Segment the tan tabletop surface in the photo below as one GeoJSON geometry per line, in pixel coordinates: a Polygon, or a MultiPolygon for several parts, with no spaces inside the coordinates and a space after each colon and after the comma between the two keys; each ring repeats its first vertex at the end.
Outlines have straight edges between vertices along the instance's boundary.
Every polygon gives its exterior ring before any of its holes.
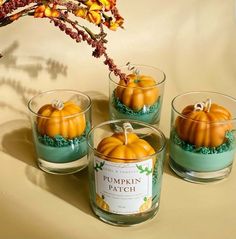
{"type": "MultiPolygon", "coordinates": [[[[144,238],[179,239],[191,238],[212,239],[236,239],[236,168],[234,167],[230,176],[223,181],[206,185],[200,185],[186,182],[175,176],[170,170],[166,161],[163,180],[160,210],[154,219],[133,227],[118,227],[107,225],[96,218],[89,207],[87,170],[68,176],[55,176],[42,172],[36,165],[28,116],[27,101],[39,91],[63,88],[80,90],[87,93],[93,99],[93,125],[108,120],[108,70],[101,60],[91,57],[91,50],[86,44],[76,44],[46,20],[24,18],[7,27],[0,29],[0,51],[4,56],[0,61],[0,196],[0,239],[41,239],[45,238],[68,239],[80,238],[85,239],[95,238],[112,239],[144,238]]],[[[150,0],[146,2],[130,0],[131,1],[118,1],[119,8],[126,20],[125,29],[114,32],[108,32],[108,51],[119,66],[129,62],[156,66],[165,72],[167,76],[160,128],[169,138],[170,110],[170,102],[175,95],[192,90],[209,90],[221,92],[236,97],[236,22],[235,1],[231,0],[182,0],[172,1],[150,0]]]]}

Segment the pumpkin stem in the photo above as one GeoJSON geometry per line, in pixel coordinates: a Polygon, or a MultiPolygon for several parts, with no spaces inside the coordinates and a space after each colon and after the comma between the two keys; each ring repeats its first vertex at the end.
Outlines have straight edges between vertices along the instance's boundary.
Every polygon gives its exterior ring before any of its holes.
{"type": "Polygon", "coordinates": [[[133,129],[130,123],[126,122],[128,123],[124,123],[123,125],[123,129],[125,138],[125,145],[129,144],[128,143],[128,133],[130,133],[134,130],[133,129]]]}
{"type": "Polygon", "coordinates": [[[52,107],[57,109],[58,110],[62,110],[64,107],[64,103],[60,100],[56,100],[56,99],[52,101],[52,107]]]}
{"type": "Polygon", "coordinates": [[[197,111],[204,111],[204,110],[208,112],[210,111],[211,105],[211,99],[208,98],[205,102],[203,101],[204,102],[199,102],[194,105],[194,110],[197,111]]]}

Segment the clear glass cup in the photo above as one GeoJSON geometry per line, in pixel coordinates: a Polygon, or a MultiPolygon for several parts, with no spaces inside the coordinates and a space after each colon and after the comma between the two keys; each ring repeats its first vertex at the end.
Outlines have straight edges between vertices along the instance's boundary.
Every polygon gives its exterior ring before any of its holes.
{"type": "Polygon", "coordinates": [[[114,120],[105,122],[93,128],[87,135],[88,141],[89,151],[88,155],[89,159],[89,164],[88,169],[89,173],[90,199],[91,206],[94,212],[101,220],[114,225],[126,226],[143,222],[151,218],[157,213],[160,202],[161,186],[163,170],[163,164],[165,156],[166,142],[164,134],[157,128],[142,122],[122,120],[114,120]],[[140,151],[146,150],[149,146],[155,151],[148,151],[150,155],[143,154],[141,157],[140,151]],[[116,148],[118,151],[107,154],[107,152],[116,148]],[[122,137],[123,142],[116,138],[122,137]],[[105,138],[109,137],[107,142],[105,138]]]}
{"type": "Polygon", "coordinates": [[[204,183],[210,182],[222,179],[226,177],[230,174],[235,155],[236,143],[236,99],[221,93],[204,91],[200,91],[198,92],[189,92],[176,96],[172,102],[172,109],[171,124],[169,162],[170,166],[175,173],[184,179],[191,182],[204,183]]]}
{"type": "Polygon", "coordinates": [[[38,94],[31,99],[28,104],[28,108],[30,112],[34,144],[36,149],[38,166],[43,170],[49,173],[58,174],[67,174],[74,173],[86,167],[88,163],[87,156],[87,147],[86,136],[91,127],[91,100],[86,94],[72,90],[53,90],[38,94]]]}
{"type": "Polygon", "coordinates": [[[131,65],[129,64],[121,68],[121,71],[129,77],[128,84],[122,80],[112,72],[109,75],[109,111],[111,120],[120,119],[128,119],[140,121],[154,125],[158,126],[160,120],[161,110],[163,98],[165,81],[166,77],[164,72],[155,67],[143,65],[131,65]]]}

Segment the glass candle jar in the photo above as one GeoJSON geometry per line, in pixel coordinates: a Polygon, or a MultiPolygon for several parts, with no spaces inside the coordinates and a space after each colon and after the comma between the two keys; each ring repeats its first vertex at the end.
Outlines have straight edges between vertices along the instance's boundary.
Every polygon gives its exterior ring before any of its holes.
{"type": "Polygon", "coordinates": [[[165,155],[166,141],[165,137],[160,130],[147,124],[141,122],[121,120],[115,120],[102,123],[91,130],[88,135],[89,155],[89,168],[90,201],[94,213],[102,220],[114,225],[130,225],[140,223],[153,217],[158,211],[160,201],[161,185],[163,169],[163,163],[165,155]]]}
{"type": "Polygon", "coordinates": [[[129,64],[121,68],[121,71],[127,75],[126,81],[121,79],[112,72],[109,75],[110,82],[109,87],[109,105],[110,119],[114,120],[117,119],[128,119],[140,121],[148,123],[154,125],[158,126],[159,125],[164,89],[165,80],[166,78],[164,72],[155,67],[142,65],[131,65],[129,64]]]}
{"type": "Polygon", "coordinates": [[[88,163],[87,158],[87,146],[86,137],[87,133],[91,128],[91,101],[89,97],[81,92],[70,90],[54,90],[45,92],[44,92],[35,96],[29,101],[28,106],[30,112],[34,142],[37,154],[37,162],[39,167],[44,171],[55,174],[69,174],[80,170],[87,166],[88,163]]]}
{"type": "Polygon", "coordinates": [[[203,91],[204,92],[190,92],[182,94],[174,98],[172,102],[171,132],[170,137],[170,159],[169,163],[174,172],[181,177],[189,181],[201,183],[215,181],[227,177],[230,173],[235,156],[236,140],[236,99],[220,93],[203,91]]]}

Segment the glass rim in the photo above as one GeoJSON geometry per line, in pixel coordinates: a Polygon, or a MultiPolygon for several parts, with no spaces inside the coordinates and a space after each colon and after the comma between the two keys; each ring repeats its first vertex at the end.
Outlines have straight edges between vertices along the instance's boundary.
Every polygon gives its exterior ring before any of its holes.
{"type": "MultiPolygon", "coordinates": [[[[164,83],[166,79],[166,74],[160,69],[156,67],[150,65],[136,64],[132,64],[132,66],[139,67],[147,68],[155,70],[162,74],[162,80],[156,83],[155,85],[146,87],[133,87],[131,88],[138,89],[151,89],[155,87],[164,83]]],[[[120,85],[118,81],[118,83],[112,78],[117,77],[115,78],[119,77],[115,75],[113,71],[109,72],[109,77],[110,81],[111,81],[117,86],[119,86],[125,88],[128,86],[120,85]]],[[[121,70],[127,68],[129,67],[126,65],[122,65],[119,67],[121,70]]]]}
{"type": "Polygon", "coordinates": [[[179,94],[172,99],[171,104],[172,110],[182,118],[187,119],[194,122],[204,122],[208,124],[223,124],[231,122],[235,122],[236,120],[236,116],[234,116],[234,118],[228,120],[224,120],[211,122],[199,120],[192,119],[187,117],[177,110],[174,104],[175,104],[175,101],[181,97],[186,95],[195,94],[206,93],[218,95],[222,96],[235,102],[236,105],[236,98],[233,97],[229,95],[222,93],[214,91],[189,91],[179,94]]]}
{"type": "MultiPolygon", "coordinates": [[[[89,141],[90,135],[92,135],[95,130],[105,125],[108,125],[112,123],[122,122],[136,123],[134,124],[142,125],[146,127],[150,128],[161,136],[159,137],[161,138],[163,143],[162,144],[158,151],[155,151],[155,153],[144,157],[131,159],[127,160],[128,161],[132,161],[127,163],[133,163],[131,162],[135,160],[142,161],[149,159],[154,156],[159,154],[160,153],[166,148],[167,144],[167,140],[163,132],[159,129],[155,127],[150,124],[134,120],[120,119],[116,119],[118,120],[111,120],[103,122],[90,129],[86,137],[87,145],[88,145],[90,149],[94,151],[96,155],[102,156],[102,158],[113,159],[114,159],[118,161],[124,160],[122,158],[110,157],[103,154],[98,151],[97,150],[96,148],[91,145],[89,141]]],[[[113,160],[108,160],[111,161],[113,160]]]]}
{"type": "Polygon", "coordinates": [[[38,97],[42,95],[49,94],[51,94],[55,92],[68,92],[73,93],[77,95],[80,95],[84,97],[88,100],[88,106],[83,110],[81,112],[69,115],[63,116],[62,117],[60,116],[53,117],[55,119],[59,118],[63,118],[65,119],[69,118],[74,117],[85,114],[86,112],[90,110],[92,103],[91,98],[86,94],[80,91],[67,89],[54,89],[56,90],[52,90],[44,91],[39,93],[34,96],[29,100],[27,105],[30,112],[36,116],[42,118],[47,119],[51,119],[52,117],[44,116],[41,115],[34,111],[31,107],[32,102],[38,97]]]}

